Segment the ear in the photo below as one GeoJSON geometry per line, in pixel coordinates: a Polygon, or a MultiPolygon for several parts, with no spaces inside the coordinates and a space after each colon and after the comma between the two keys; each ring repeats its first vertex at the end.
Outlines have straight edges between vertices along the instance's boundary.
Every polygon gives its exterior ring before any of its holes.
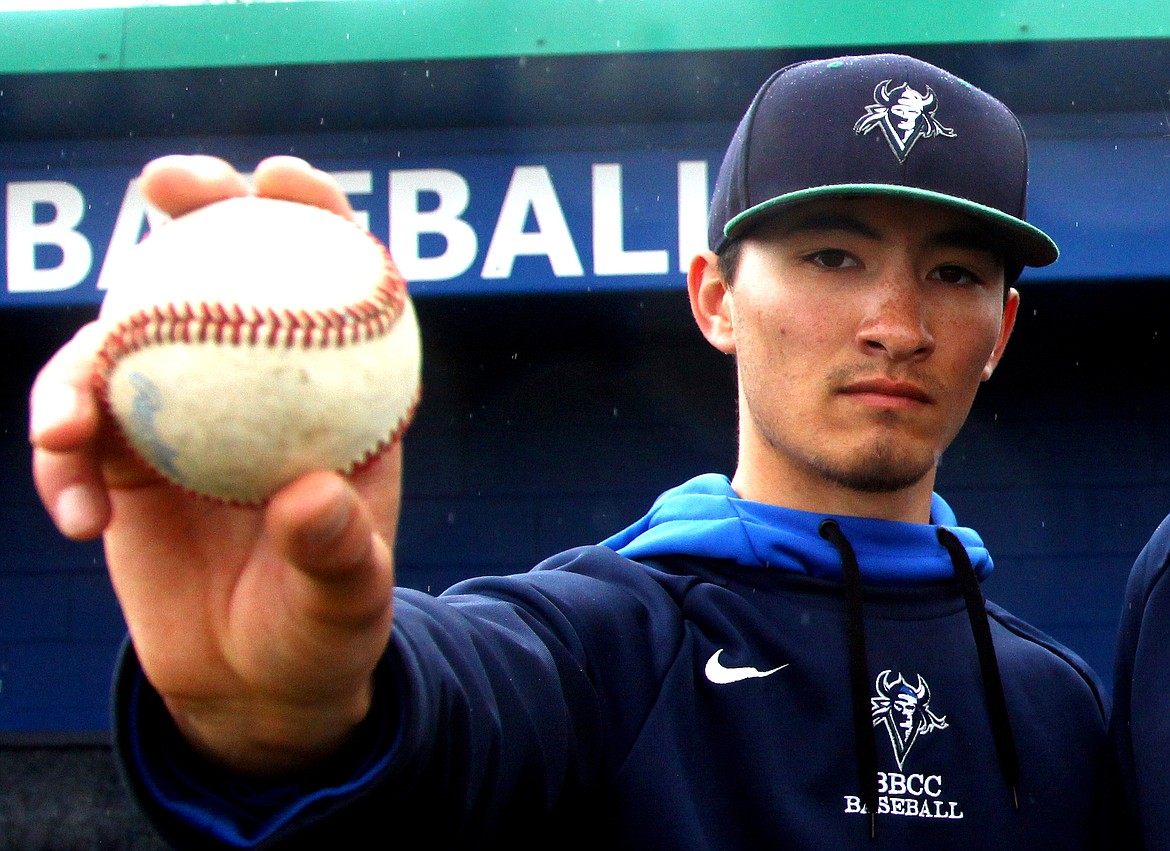
{"type": "Polygon", "coordinates": [[[692,312],[698,327],[708,341],[719,351],[729,354],[735,353],[735,341],[732,305],[733,298],[729,282],[725,282],[719,267],[717,255],[710,251],[705,251],[693,257],[688,272],[687,286],[692,312]]]}
{"type": "Polygon", "coordinates": [[[1003,355],[1015,324],[1020,298],[1018,291],[1014,288],[1010,288],[1004,304],[999,335],[994,349],[982,373],[982,381],[989,380],[1003,355]]]}

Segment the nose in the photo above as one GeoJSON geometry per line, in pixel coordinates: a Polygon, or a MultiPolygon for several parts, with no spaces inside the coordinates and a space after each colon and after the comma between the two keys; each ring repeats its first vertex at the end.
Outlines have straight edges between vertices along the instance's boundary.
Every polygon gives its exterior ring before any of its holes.
{"type": "Polygon", "coordinates": [[[935,341],[929,327],[923,293],[910,275],[900,275],[895,279],[886,280],[876,287],[866,315],[858,329],[858,343],[870,353],[881,354],[895,361],[921,359],[934,351],[935,341]]]}

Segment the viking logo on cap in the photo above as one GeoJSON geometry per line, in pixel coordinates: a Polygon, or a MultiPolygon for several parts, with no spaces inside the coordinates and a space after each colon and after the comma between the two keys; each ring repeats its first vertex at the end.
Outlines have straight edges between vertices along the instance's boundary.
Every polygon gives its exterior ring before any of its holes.
{"type": "Polygon", "coordinates": [[[919,93],[907,83],[891,89],[892,80],[884,80],[874,89],[874,103],[865,107],[867,113],[855,123],[854,130],[858,135],[865,135],[875,127],[880,127],[892,151],[900,162],[904,162],[914,144],[921,138],[928,138],[936,136],[955,137],[955,132],[938,121],[934,114],[937,109],[937,99],[932,89],[927,85],[925,94],[919,93]]]}

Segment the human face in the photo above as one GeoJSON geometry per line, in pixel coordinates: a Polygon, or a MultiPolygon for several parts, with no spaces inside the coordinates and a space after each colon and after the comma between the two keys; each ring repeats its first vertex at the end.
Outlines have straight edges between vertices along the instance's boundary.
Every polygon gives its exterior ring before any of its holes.
{"type": "MultiPolygon", "coordinates": [[[[701,326],[714,346],[736,355],[740,393],[740,459],[734,484],[742,496],[805,509],[925,520],[938,459],[964,422],[980,382],[990,376],[1008,341],[1019,297],[1013,289],[1005,296],[1002,257],[973,219],[945,208],[915,201],[855,197],[809,203],[745,236],[735,281],[716,290],[692,280],[692,297],[701,326]]],[[[700,278],[718,279],[718,273],[702,267],[700,278]]]]}

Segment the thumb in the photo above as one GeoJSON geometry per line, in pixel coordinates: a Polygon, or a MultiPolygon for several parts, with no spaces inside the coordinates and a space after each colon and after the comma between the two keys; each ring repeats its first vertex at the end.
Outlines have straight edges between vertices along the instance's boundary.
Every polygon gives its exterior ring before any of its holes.
{"type": "Polygon", "coordinates": [[[393,567],[388,545],[377,533],[369,508],[347,480],[335,473],[319,472],[306,475],[283,489],[272,498],[266,513],[266,530],[278,553],[295,571],[294,584],[305,597],[303,602],[323,620],[350,622],[381,618],[388,612],[393,583],[393,567]]]}

